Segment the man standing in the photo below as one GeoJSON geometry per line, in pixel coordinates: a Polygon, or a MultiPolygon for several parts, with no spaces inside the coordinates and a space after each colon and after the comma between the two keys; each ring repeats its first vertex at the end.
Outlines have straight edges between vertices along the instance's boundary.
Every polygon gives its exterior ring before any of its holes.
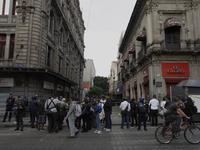
{"type": "MultiPolygon", "coordinates": [[[[147,119],[150,123],[151,121],[151,109],[149,107],[148,111],[148,115],[147,119]]],[[[146,100],[146,105],[149,105],[150,100],[150,96],[148,94],[146,100]]]]}
{"type": "Polygon", "coordinates": [[[144,130],[147,131],[146,126],[146,117],[148,117],[148,105],[145,105],[144,100],[142,97],[139,97],[139,100],[141,101],[138,102],[136,110],[138,119],[139,120],[138,129],[136,130],[140,130],[141,128],[141,122],[143,122],[144,126],[144,130]]]}
{"type": "MultiPolygon", "coordinates": [[[[35,117],[38,122],[38,115],[39,117],[38,112],[38,108],[39,104],[36,97],[33,97],[32,100],[31,105],[30,103],[32,117],[31,124],[31,128],[35,128],[34,124],[35,120],[35,117]]],[[[38,126],[37,121],[36,123],[36,129],[38,126]]]]}
{"type": "Polygon", "coordinates": [[[106,124],[104,130],[107,132],[109,132],[111,128],[111,118],[110,117],[112,109],[112,102],[110,98],[109,100],[109,96],[107,93],[105,97],[106,98],[106,102],[104,103],[102,104],[104,104],[105,118],[106,124]]]}
{"type": "Polygon", "coordinates": [[[73,98],[70,98],[70,102],[71,102],[69,106],[69,110],[67,115],[65,119],[65,121],[68,117],[70,129],[70,136],[67,138],[76,138],[74,137],[78,134],[78,130],[75,126],[75,118],[76,120],[75,114],[77,102],[75,101],[75,97],[71,97],[73,98]]]}
{"type": "Polygon", "coordinates": [[[123,98],[123,101],[120,106],[119,108],[122,110],[122,115],[121,113],[122,117],[121,127],[123,130],[124,124],[125,118],[127,122],[127,130],[129,127],[129,113],[127,112],[130,112],[130,108],[131,110],[130,105],[125,98],[124,100],[123,98]]]}
{"type": "Polygon", "coordinates": [[[20,97],[18,100],[18,104],[15,106],[17,106],[16,115],[17,125],[15,131],[19,130],[19,126],[21,125],[21,131],[23,131],[23,114],[25,109],[25,105],[22,103],[22,99],[20,97]]]}
{"type": "Polygon", "coordinates": [[[154,123],[157,127],[158,123],[157,125],[158,121],[158,114],[157,116],[158,112],[159,102],[156,98],[156,95],[153,95],[153,99],[151,101],[150,99],[149,105],[151,110],[152,122],[152,126],[154,126],[154,123]],[[154,121],[155,119],[155,123],[154,121]]]}
{"type": "Polygon", "coordinates": [[[52,96],[51,95],[51,99],[48,99],[45,103],[45,110],[49,109],[51,110],[51,114],[48,115],[48,121],[49,123],[48,128],[48,132],[51,133],[52,133],[52,129],[54,129],[54,132],[57,133],[58,131],[58,111],[56,107],[56,105],[58,105],[62,102],[57,99],[53,99],[56,97],[52,96]]]}
{"type": "Polygon", "coordinates": [[[3,121],[1,122],[5,122],[7,117],[8,111],[9,113],[9,123],[11,120],[12,114],[12,110],[15,100],[15,98],[14,98],[12,93],[10,93],[10,97],[8,99],[7,97],[6,106],[6,110],[3,121]]]}

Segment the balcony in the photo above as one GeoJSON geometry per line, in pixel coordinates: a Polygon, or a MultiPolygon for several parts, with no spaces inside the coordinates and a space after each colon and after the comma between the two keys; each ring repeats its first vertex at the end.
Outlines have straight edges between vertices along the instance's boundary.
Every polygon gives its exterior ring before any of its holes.
{"type": "Polygon", "coordinates": [[[130,71],[132,71],[136,69],[136,63],[133,59],[133,61],[131,61],[130,66],[130,71]]]}
{"type": "Polygon", "coordinates": [[[160,47],[162,52],[191,52],[191,41],[189,40],[163,40],[162,42],[161,40],[160,47]]]}
{"type": "Polygon", "coordinates": [[[138,56],[138,63],[142,62],[142,59],[143,61],[146,55],[146,48],[143,48],[139,51],[138,56]]]}

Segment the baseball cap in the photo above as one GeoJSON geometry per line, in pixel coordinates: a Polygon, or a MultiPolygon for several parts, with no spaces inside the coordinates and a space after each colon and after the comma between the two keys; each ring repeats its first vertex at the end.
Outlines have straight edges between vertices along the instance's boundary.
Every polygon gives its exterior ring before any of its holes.
{"type": "Polygon", "coordinates": [[[126,96],[129,97],[129,95],[126,96]]]}
{"type": "Polygon", "coordinates": [[[21,98],[17,99],[21,101],[23,99],[21,98]]]}
{"type": "Polygon", "coordinates": [[[150,98],[149,94],[148,96],[147,94],[147,98],[150,98]]]}
{"type": "Polygon", "coordinates": [[[139,97],[139,100],[143,100],[143,98],[141,97],[139,97]]]}
{"type": "Polygon", "coordinates": [[[63,96],[60,96],[60,98],[63,98],[63,96]]]}
{"type": "Polygon", "coordinates": [[[26,99],[26,95],[25,97],[22,98],[25,99],[26,99]]]}
{"type": "Polygon", "coordinates": [[[10,95],[13,95],[13,93],[10,93],[10,95]]]}

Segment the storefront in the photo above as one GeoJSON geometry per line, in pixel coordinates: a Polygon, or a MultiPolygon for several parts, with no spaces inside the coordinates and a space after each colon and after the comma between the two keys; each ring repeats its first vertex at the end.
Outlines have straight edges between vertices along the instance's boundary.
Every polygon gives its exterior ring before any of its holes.
{"type": "Polygon", "coordinates": [[[143,75],[142,73],[143,77],[143,82],[142,84],[143,86],[145,99],[147,96],[148,94],[149,96],[149,67],[147,67],[143,69],[143,75]]]}
{"type": "Polygon", "coordinates": [[[122,100],[123,86],[123,85],[119,86],[118,85],[117,92],[117,99],[122,100]]]}
{"type": "Polygon", "coordinates": [[[183,62],[178,63],[176,62],[163,62],[162,65],[162,75],[165,80],[166,84],[167,95],[168,95],[172,94],[170,92],[170,88],[171,86],[175,86],[179,83],[184,80],[186,80],[190,77],[189,68],[189,63],[183,62]]]}

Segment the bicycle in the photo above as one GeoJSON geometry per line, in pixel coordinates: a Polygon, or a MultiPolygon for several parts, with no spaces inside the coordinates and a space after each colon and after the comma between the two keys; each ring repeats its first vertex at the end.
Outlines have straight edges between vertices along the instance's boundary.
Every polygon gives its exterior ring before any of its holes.
{"type": "MultiPolygon", "coordinates": [[[[175,126],[174,128],[175,123],[169,122],[169,125],[167,126],[160,126],[156,129],[155,134],[155,136],[158,142],[160,142],[162,144],[168,144],[174,139],[172,138],[176,138],[176,139],[180,137],[180,132],[182,131],[175,131],[175,126]]],[[[200,128],[196,126],[191,126],[186,122],[188,121],[184,121],[183,120],[181,129],[185,129],[184,132],[184,137],[188,143],[189,142],[191,144],[198,144],[200,141],[200,128]]]]}

